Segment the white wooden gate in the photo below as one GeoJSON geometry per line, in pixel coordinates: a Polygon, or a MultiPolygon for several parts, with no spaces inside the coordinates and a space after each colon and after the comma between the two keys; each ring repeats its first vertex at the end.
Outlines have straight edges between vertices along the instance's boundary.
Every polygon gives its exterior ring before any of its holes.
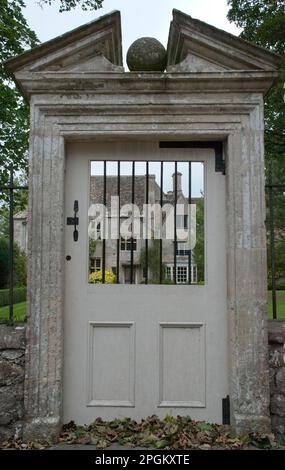
{"type": "Polygon", "coordinates": [[[97,417],[108,419],[127,416],[138,419],[153,414],[163,417],[167,414],[188,415],[196,419],[222,423],[222,400],[228,393],[226,290],[225,209],[225,182],[223,174],[215,172],[215,155],[212,149],[159,149],[159,142],[137,142],[111,143],[72,143],[67,146],[65,219],[73,216],[74,201],[78,201],[79,233],[78,241],[73,240],[73,226],[65,226],[65,254],[66,258],[65,281],[64,357],[64,421],[74,420],[78,423],[90,423],[97,417]],[[88,217],[91,161],[115,160],[133,161],[191,161],[204,163],[205,239],[205,285],[105,284],[88,284],[89,253],[88,238],[88,217]]]}

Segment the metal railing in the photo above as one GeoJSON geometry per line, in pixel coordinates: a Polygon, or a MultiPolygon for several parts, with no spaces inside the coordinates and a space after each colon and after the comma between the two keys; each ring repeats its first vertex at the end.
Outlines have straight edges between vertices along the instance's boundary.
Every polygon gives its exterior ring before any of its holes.
{"type": "Polygon", "coordinates": [[[10,173],[9,184],[6,186],[0,187],[0,192],[4,192],[8,193],[9,209],[9,272],[8,276],[9,296],[9,323],[13,324],[14,314],[13,316],[14,302],[14,241],[14,190],[26,190],[29,188],[26,186],[20,186],[14,185],[14,169],[12,164],[10,167],[10,173]]]}
{"type": "MultiPolygon", "coordinates": [[[[268,190],[268,207],[269,215],[268,219],[269,225],[268,230],[269,234],[270,254],[271,279],[272,287],[272,313],[273,319],[277,319],[278,317],[277,292],[276,279],[276,252],[275,243],[276,239],[275,234],[275,227],[274,204],[274,192],[279,192],[281,191],[285,193],[285,182],[283,183],[274,184],[272,176],[272,165],[270,163],[268,173],[268,184],[265,185],[268,190]]],[[[284,207],[284,213],[285,211],[285,205],[284,207]]],[[[285,272],[285,265],[284,270],[285,272]]]]}
{"type": "MultiPolygon", "coordinates": [[[[269,238],[270,264],[272,287],[272,307],[273,319],[278,319],[278,313],[276,275],[276,252],[275,248],[276,238],[275,232],[274,199],[274,191],[285,193],[285,183],[274,183],[272,176],[272,168],[270,165],[268,173],[268,181],[266,185],[268,192],[268,225],[267,229],[269,238]]],[[[27,190],[28,186],[19,186],[14,184],[14,172],[13,167],[11,164],[9,182],[7,186],[0,187],[0,192],[7,193],[8,197],[9,211],[9,268],[8,281],[9,291],[9,322],[13,324],[14,295],[13,297],[14,269],[14,253],[13,249],[14,245],[14,191],[19,190],[27,190]]],[[[163,195],[163,162],[161,162],[161,201],[162,203],[163,195]]],[[[189,199],[191,202],[191,164],[189,161],[189,199]]],[[[117,192],[120,197],[120,166],[118,162],[118,177],[117,192]]],[[[148,164],[146,170],[146,204],[148,201],[148,164]]],[[[146,253],[145,262],[147,267],[148,261],[148,240],[145,240],[145,249],[146,253]]],[[[117,243],[117,265],[119,262],[119,245],[120,241],[118,238],[117,243]]],[[[106,186],[106,169],[104,166],[104,193],[106,186]]],[[[177,181],[175,175],[175,201],[177,198],[177,181]]],[[[160,259],[162,259],[162,244],[160,241],[160,259]]],[[[132,202],[134,198],[134,182],[132,188],[132,202]]],[[[147,270],[145,282],[148,283],[147,270]]],[[[177,251],[175,248],[174,258],[175,260],[177,251]]],[[[118,281],[119,269],[117,271],[117,283],[118,281]]],[[[134,176],[134,162],[133,167],[132,176],[134,176]]],[[[189,283],[191,283],[191,278],[189,274],[189,283]]],[[[175,167],[175,173],[177,173],[177,168],[175,167]]],[[[103,272],[105,271],[103,261],[103,272]]],[[[131,274],[131,282],[133,276],[131,274]]]]}

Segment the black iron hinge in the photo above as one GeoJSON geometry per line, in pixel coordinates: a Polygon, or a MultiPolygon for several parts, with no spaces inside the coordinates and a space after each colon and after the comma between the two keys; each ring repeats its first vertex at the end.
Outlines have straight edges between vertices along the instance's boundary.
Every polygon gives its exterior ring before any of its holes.
{"type": "Polygon", "coordinates": [[[226,397],[222,399],[222,421],[224,425],[230,425],[230,398],[228,394],[226,397]]]}
{"type": "Polygon", "coordinates": [[[223,150],[223,141],[162,141],[158,143],[160,148],[195,148],[214,149],[215,153],[215,171],[220,172],[224,175],[226,174],[226,170],[224,157],[223,150]]]}

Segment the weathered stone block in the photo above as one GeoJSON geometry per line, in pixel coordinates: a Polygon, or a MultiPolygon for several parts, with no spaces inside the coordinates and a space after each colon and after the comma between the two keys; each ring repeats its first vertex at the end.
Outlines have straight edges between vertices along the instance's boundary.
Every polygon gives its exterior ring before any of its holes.
{"type": "Polygon", "coordinates": [[[270,368],[269,371],[269,375],[270,391],[271,394],[275,391],[276,387],[276,369],[272,368],[270,368]]]}
{"type": "Polygon", "coordinates": [[[285,417],[285,396],[280,394],[281,393],[275,393],[277,394],[273,394],[271,398],[271,413],[278,416],[285,417]]]}
{"type": "Polygon", "coordinates": [[[269,347],[269,363],[270,367],[275,368],[279,368],[285,366],[285,350],[282,345],[274,344],[275,345],[270,344],[269,347]]]}
{"type": "Polygon", "coordinates": [[[7,386],[0,387],[0,424],[3,419],[3,424],[7,424],[7,422],[11,422],[13,420],[18,420],[22,418],[23,414],[23,384],[15,384],[13,387],[7,386]]]}
{"type": "Polygon", "coordinates": [[[0,425],[0,443],[5,441],[11,438],[15,438],[16,439],[20,437],[21,436],[22,426],[22,422],[20,421],[21,422],[16,422],[7,426],[3,425],[5,426],[0,425]]]}
{"type": "Polygon", "coordinates": [[[285,324],[284,320],[269,320],[268,323],[268,331],[269,343],[275,343],[284,345],[285,343],[285,324]]]}
{"type": "Polygon", "coordinates": [[[272,431],[275,433],[281,433],[281,434],[285,433],[285,417],[281,417],[276,415],[273,415],[272,418],[272,431]]]}
{"type": "Polygon", "coordinates": [[[7,349],[25,349],[25,326],[17,327],[12,326],[10,327],[6,325],[0,325],[0,350],[7,349]]]}
{"type": "Polygon", "coordinates": [[[284,367],[277,371],[276,376],[276,384],[278,391],[285,394],[285,367],[284,367]]]}
{"type": "Polygon", "coordinates": [[[21,366],[14,363],[10,361],[4,360],[0,360],[0,386],[11,385],[23,382],[24,378],[24,370],[21,366]]]}
{"type": "Polygon", "coordinates": [[[1,352],[0,353],[0,358],[6,359],[7,360],[12,361],[16,363],[24,363],[24,350],[16,350],[10,349],[12,350],[5,350],[1,352]]]}

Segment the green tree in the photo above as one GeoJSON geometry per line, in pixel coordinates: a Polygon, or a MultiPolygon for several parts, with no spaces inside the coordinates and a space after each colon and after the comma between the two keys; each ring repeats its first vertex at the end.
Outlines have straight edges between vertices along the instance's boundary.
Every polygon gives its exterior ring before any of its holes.
{"type": "Polygon", "coordinates": [[[26,286],[27,282],[27,274],[26,257],[25,253],[21,251],[17,244],[14,244],[14,287],[19,287],[26,286]]]}
{"type": "MultiPolygon", "coordinates": [[[[102,5],[104,0],[60,0],[60,4],[59,9],[60,12],[69,11],[74,8],[78,6],[80,6],[84,11],[89,10],[96,10],[102,8],[102,5]]],[[[42,5],[46,4],[50,5],[54,4],[56,0],[40,0],[40,5],[42,5]]]]}
{"type": "MultiPolygon", "coordinates": [[[[150,272],[150,278],[149,282],[155,284],[159,284],[160,278],[160,240],[154,239],[150,241],[148,249],[148,268],[150,272]]],[[[146,264],[146,251],[143,247],[140,254],[140,265],[144,268],[146,264]]],[[[165,266],[163,263],[162,268],[162,280],[165,276],[165,266]]]]}
{"type": "Polygon", "coordinates": [[[7,184],[9,176],[9,167],[12,161],[16,171],[27,172],[27,158],[29,123],[29,116],[28,107],[6,71],[4,65],[7,60],[12,57],[22,53],[27,49],[35,46],[38,42],[36,35],[29,27],[22,13],[22,9],[25,5],[22,0],[0,0],[0,98],[1,102],[0,113],[0,185],[7,184]]]}
{"type": "MultiPolygon", "coordinates": [[[[15,243],[13,252],[14,256],[14,287],[19,287],[26,286],[26,279],[27,275],[26,268],[26,256],[19,248],[15,243]]],[[[7,240],[3,238],[0,238],[0,289],[7,288],[8,286],[9,264],[9,244],[7,240]]]]}
{"type": "MultiPolygon", "coordinates": [[[[268,1],[254,0],[227,0],[230,7],[228,14],[228,19],[233,22],[239,27],[243,29],[241,37],[282,55],[284,58],[285,50],[285,13],[284,0],[272,0],[268,1]]],[[[272,166],[272,175],[273,183],[278,184],[285,184],[285,103],[284,99],[285,65],[285,58],[281,67],[279,76],[274,85],[265,98],[265,147],[266,169],[266,177],[268,182],[269,161],[272,166]]],[[[285,250],[285,190],[274,190],[274,217],[275,221],[277,277],[285,277],[285,264],[283,255],[285,250]]],[[[269,254],[268,259],[270,273],[270,250],[268,250],[269,254]]],[[[268,213],[267,209],[267,222],[269,221],[268,213]]],[[[268,209],[268,193],[267,195],[267,207],[268,209]]]]}
{"type": "MultiPolygon", "coordinates": [[[[28,166],[29,109],[28,105],[23,99],[19,91],[5,69],[5,62],[9,59],[22,53],[26,50],[35,47],[39,42],[35,33],[30,29],[23,14],[23,10],[27,3],[23,0],[0,0],[0,99],[1,103],[0,112],[0,187],[7,184],[9,177],[9,167],[12,161],[16,171],[27,174],[28,166]]],[[[96,10],[102,7],[103,0],[60,0],[59,8],[59,12],[68,11],[80,5],[83,10],[96,10]]],[[[51,5],[55,3],[55,0],[34,0],[35,6],[39,5],[51,5]]]]}
{"type": "MultiPolygon", "coordinates": [[[[227,0],[230,7],[228,14],[228,19],[242,29],[241,37],[284,56],[285,52],[285,13],[284,0],[272,0],[268,1],[260,0],[227,0]]],[[[273,176],[275,182],[281,181],[285,182],[285,110],[284,93],[285,71],[285,60],[283,60],[279,76],[272,88],[265,98],[265,145],[266,157],[267,163],[270,159],[273,164],[273,176]]]]}

